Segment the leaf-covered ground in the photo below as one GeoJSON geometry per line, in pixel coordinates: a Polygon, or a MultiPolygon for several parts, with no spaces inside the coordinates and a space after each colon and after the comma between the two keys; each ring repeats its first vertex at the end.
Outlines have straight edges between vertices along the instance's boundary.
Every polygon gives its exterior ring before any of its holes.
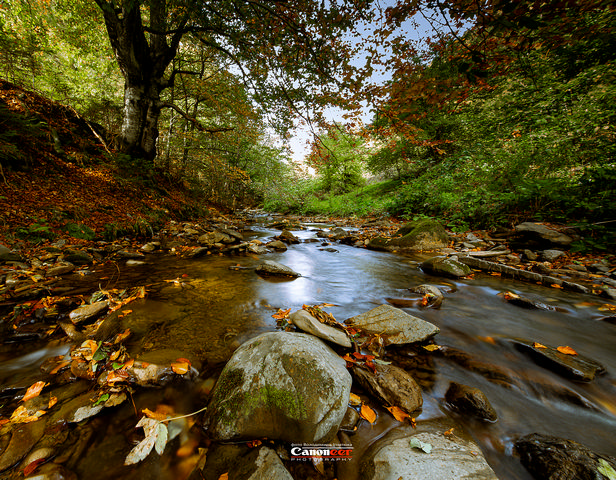
{"type": "Polygon", "coordinates": [[[194,198],[183,185],[161,176],[150,177],[148,181],[131,171],[119,167],[108,150],[109,146],[103,139],[103,132],[96,132],[97,126],[89,123],[74,110],[7,82],[0,80],[0,163],[2,167],[0,181],[0,243],[12,248],[23,241],[34,243],[41,239],[66,236],[68,231],[77,232],[78,236],[91,237],[90,229],[98,236],[108,233],[137,230],[139,223],[163,222],[190,214],[192,218],[213,211],[213,206],[203,206],[203,199],[194,198]]]}

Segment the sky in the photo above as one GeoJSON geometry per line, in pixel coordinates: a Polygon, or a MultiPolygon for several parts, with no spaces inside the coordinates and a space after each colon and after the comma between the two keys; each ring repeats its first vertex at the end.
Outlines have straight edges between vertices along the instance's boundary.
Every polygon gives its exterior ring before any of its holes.
{"type": "MultiPolygon", "coordinates": [[[[302,163],[309,152],[309,147],[308,143],[312,138],[312,132],[308,126],[298,126],[294,131],[289,142],[292,159],[296,162],[302,163]]],[[[407,38],[418,42],[435,32],[426,18],[416,17],[411,21],[404,23],[401,30],[407,38]]],[[[382,84],[391,79],[391,73],[384,70],[385,69],[376,69],[371,78],[372,83],[382,84]]],[[[338,108],[329,108],[325,113],[326,119],[331,121],[344,123],[345,121],[342,116],[344,112],[338,108]]],[[[364,124],[371,123],[373,114],[371,111],[370,106],[366,105],[362,111],[360,119],[364,124]]],[[[376,22],[361,28],[366,33],[362,33],[362,38],[366,38],[380,26],[376,22]]],[[[384,10],[388,7],[397,4],[396,0],[377,0],[377,4],[384,10]]],[[[361,65],[368,51],[364,50],[364,54],[360,53],[357,64],[361,65]]]]}

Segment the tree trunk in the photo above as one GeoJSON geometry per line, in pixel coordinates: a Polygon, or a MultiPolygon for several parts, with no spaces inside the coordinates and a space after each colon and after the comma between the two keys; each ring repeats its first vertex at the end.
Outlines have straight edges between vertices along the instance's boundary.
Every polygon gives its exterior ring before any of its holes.
{"type": "Polygon", "coordinates": [[[160,93],[158,87],[152,85],[148,86],[141,84],[133,85],[127,81],[125,87],[123,120],[121,134],[118,140],[118,148],[122,151],[136,157],[152,160],[156,157],[156,143],[159,133],[157,125],[160,115],[160,93]]]}

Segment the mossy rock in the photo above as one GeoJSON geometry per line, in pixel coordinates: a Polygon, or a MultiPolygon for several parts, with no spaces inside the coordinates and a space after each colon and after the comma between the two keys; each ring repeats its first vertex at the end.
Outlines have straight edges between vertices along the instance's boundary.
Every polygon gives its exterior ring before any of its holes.
{"type": "Polygon", "coordinates": [[[429,219],[422,219],[411,222],[401,227],[391,240],[389,245],[406,249],[419,251],[420,250],[434,250],[448,247],[450,240],[449,236],[442,225],[437,220],[429,219]]]}

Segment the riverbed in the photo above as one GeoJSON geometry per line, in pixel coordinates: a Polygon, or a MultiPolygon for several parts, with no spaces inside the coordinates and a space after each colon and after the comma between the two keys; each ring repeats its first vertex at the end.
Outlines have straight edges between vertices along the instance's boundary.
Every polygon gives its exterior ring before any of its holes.
{"type": "MultiPolygon", "coordinates": [[[[278,329],[273,315],[280,309],[300,310],[303,305],[332,304],[325,309],[340,321],[397,299],[417,299],[408,289],[421,284],[436,285],[446,294],[440,309],[410,305],[402,310],[440,327],[435,344],[465,352],[469,357],[493,366],[496,372],[509,372],[511,382],[494,381],[487,372],[464,366],[437,352],[418,359],[402,349],[385,352],[418,378],[423,391],[424,407],[416,422],[445,416],[455,429],[465,429],[479,445],[498,477],[504,480],[527,480],[531,478],[512,452],[514,439],[534,431],[579,441],[599,453],[616,456],[616,349],[616,326],[598,320],[607,315],[599,309],[604,302],[596,297],[516,281],[478,272],[470,279],[452,280],[423,274],[419,265],[429,254],[410,255],[375,251],[336,243],[326,246],[316,236],[317,229],[328,229],[329,225],[306,224],[304,229],[292,231],[303,243],[289,246],[288,251],[256,255],[212,255],[190,259],[163,253],[148,255],[145,265],[101,264],[86,275],[67,276],[66,285],[86,289],[121,289],[138,285],[146,287],[147,297],[133,302],[117,329],[130,328],[132,333],[125,345],[132,356],[153,360],[158,355],[189,358],[200,373],[198,381],[135,393],[132,405],[127,404],[88,423],[89,439],[72,468],[81,478],[139,478],[156,471],[155,478],[180,478],[189,467],[168,452],[162,458],[153,453],[144,466],[122,467],[123,460],[132,446],[135,409],[155,408],[158,403],[171,403],[177,413],[188,413],[203,407],[208,397],[202,386],[213,379],[239,344],[261,333],[278,329]],[[512,338],[554,346],[568,346],[602,364],[608,372],[589,383],[575,382],[540,366],[513,345],[512,338]],[[498,421],[489,424],[450,412],[443,397],[452,380],[482,389],[499,415],[498,421]],[[258,276],[253,269],[265,259],[277,261],[302,274],[294,280],[258,276]],[[549,309],[525,309],[505,302],[502,293],[510,291],[546,305],[549,309]]],[[[0,383],[27,383],[37,379],[39,365],[45,358],[67,352],[69,346],[60,343],[32,351],[16,346],[14,350],[5,345],[0,358],[0,383]]],[[[354,456],[359,457],[372,442],[399,424],[375,401],[371,403],[379,418],[373,426],[364,421],[351,439],[355,447],[354,456]]],[[[280,232],[255,222],[246,238],[269,239],[280,232]]],[[[347,467],[341,479],[352,480],[357,471],[347,467]]],[[[202,440],[199,434],[193,432],[196,443],[202,440]]]]}

